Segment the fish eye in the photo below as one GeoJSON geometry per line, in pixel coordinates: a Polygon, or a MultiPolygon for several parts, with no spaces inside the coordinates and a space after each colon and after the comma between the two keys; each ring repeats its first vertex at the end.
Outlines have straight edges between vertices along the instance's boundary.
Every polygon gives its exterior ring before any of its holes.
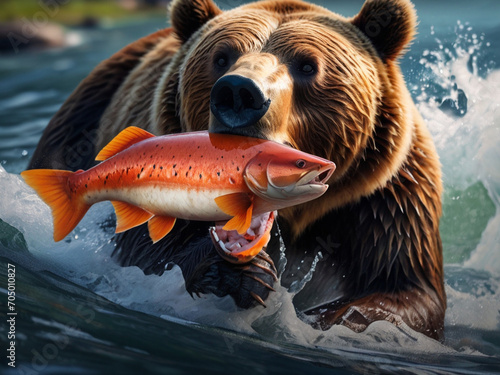
{"type": "Polygon", "coordinates": [[[295,164],[296,164],[297,167],[302,169],[303,168],[306,166],[306,161],[302,159],[298,159],[295,164]]]}

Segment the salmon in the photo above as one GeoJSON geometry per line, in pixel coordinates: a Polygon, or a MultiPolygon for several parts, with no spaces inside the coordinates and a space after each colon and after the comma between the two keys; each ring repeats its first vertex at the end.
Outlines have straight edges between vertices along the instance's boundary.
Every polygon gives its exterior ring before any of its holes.
{"type": "Polygon", "coordinates": [[[150,237],[155,244],[171,231],[177,218],[216,222],[210,233],[219,252],[229,260],[238,263],[250,260],[267,244],[275,215],[274,211],[314,199],[322,195],[328,187],[326,183],[335,169],[333,162],[294,149],[272,141],[234,135],[216,134],[205,131],[156,136],[138,127],[128,127],[113,139],[95,158],[102,162],[85,171],[45,170],[28,170],[21,173],[23,178],[52,209],[54,228],[53,238],[56,242],[65,238],[78,224],[92,205],[109,199],[114,207],[117,221],[116,232],[122,232],[147,222],[150,237]]]}

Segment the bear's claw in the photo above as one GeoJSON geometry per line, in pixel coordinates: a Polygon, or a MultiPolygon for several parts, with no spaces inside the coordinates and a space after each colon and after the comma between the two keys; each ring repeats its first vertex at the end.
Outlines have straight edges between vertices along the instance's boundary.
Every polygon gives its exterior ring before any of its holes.
{"type": "Polygon", "coordinates": [[[259,296],[253,292],[250,292],[250,295],[260,304],[265,308],[267,307],[266,305],[260,296],[259,296]]]}
{"type": "Polygon", "coordinates": [[[196,267],[193,273],[186,278],[186,288],[191,295],[196,295],[212,293],[220,297],[230,295],[234,300],[237,306],[243,308],[248,308],[258,304],[265,306],[265,301],[268,297],[270,292],[275,291],[272,285],[277,279],[277,271],[271,258],[263,250],[248,263],[242,265],[230,263],[221,258],[213,248],[213,252],[205,257],[204,261],[196,267]]]}
{"type": "MultiPolygon", "coordinates": [[[[242,270],[250,270],[252,265],[259,268],[264,272],[272,276],[274,281],[278,281],[277,274],[277,270],[275,266],[273,261],[269,255],[262,250],[252,261],[250,264],[242,267],[242,270]]],[[[276,290],[270,288],[274,291],[276,290]]]]}

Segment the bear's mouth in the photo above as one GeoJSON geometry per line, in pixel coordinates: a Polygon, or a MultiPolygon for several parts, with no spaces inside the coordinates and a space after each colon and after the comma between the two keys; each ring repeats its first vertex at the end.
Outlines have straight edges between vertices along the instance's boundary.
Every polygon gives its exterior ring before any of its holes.
{"type": "Polygon", "coordinates": [[[249,262],[266,246],[270,239],[270,234],[276,214],[275,212],[267,212],[253,217],[249,228],[245,234],[241,235],[235,230],[227,231],[221,228],[227,223],[224,221],[216,222],[214,227],[210,228],[209,232],[215,247],[222,258],[232,263],[245,263],[249,262]]]}

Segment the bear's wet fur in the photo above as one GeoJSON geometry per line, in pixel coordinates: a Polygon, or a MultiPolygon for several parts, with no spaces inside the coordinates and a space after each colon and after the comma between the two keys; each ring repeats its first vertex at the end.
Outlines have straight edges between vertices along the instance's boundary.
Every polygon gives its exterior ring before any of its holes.
{"type": "MultiPolygon", "coordinates": [[[[358,15],[348,19],[315,5],[295,0],[274,0],[252,3],[223,12],[210,0],[174,0],[170,9],[172,27],[138,40],[103,62],[81,83],[50,122],[28,168],[85,169],[93,165],[96,153],[121,130],[130,125],[140,126],[158,135],[206,129],[272,139],[334,161],[338,168],[330,179],[328,192],[317,200],[280,211],[274,233],[280,235],[285,246],[287,265],[280,280],[283,285],[300,290],[293,299],[297,311],[316,327],[326,329],[335,324],[345,325],[356,331],[363,331],[372,321],[385,320],[398,324],[405,323],[417,331],[434,338],[442,338],[446,305],[439,224],[442,191],[440,165],[431,137],[407,90],[398,62],[416,33],[416,13],[408,0],[367,0],[358,15]],[[271,102],[262,118],[249,126],[232,127],[218,120],[210,111],[211,89],[219,78],[230,75],[242,76],[252,81],[271,102]],[[312,275],[304,286],[299,282],[312,275]]],[[[149,239],[145,225],[116,236],[115,258],[124,266],[139,266],[146,273],[162,274],[172,263],[178,264],[183,272],[189,292],[232,296],[238,306],[246,308],[265,301],[276,279],[272,261],[264,254],[248,265],[230,265],[218,256],[208,235],[209,223],[179,221],[172,233],[154,246],[149,239]]],[[[274,235],[266,250],[275,261],[279,260],[281,245],[274,235]]]]}

